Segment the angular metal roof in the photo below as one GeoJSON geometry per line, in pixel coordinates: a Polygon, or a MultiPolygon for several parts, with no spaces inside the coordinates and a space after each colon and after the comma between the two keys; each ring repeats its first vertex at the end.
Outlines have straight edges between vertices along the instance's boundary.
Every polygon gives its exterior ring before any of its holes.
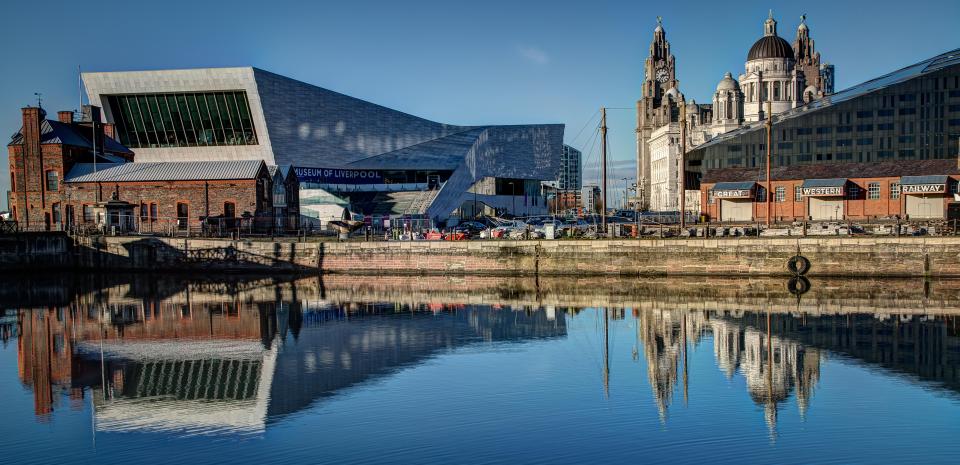
{"type": "Polygon", "coordinates": [[[216,161],[127,163],[116,165],[103,169],[93,172],[90,164],[77,164],[65,178],[65,182],[116,182],[161,181],[216,180],[232,180],[255,179],[264,163],[262,160],[246,160],[244,161],[216,161]]]}
{"type": "Polygon", "coordinates": [[[901,177],[901,185],[919,185],[942,184],[946,184],[947,182],[948,176],[944,175],[928,175],[924,176],[905,176],[901,177]]]}
{"type": "Polygon", "coordinates": [[[804,188],[829,187],[844,187],[849,180],[846,178],[832,178],[830,179],[808,179],[804,181],[801,187],[804,188]]]}
{"type": "MultiPolygon", "coordinates": [[[[960,49],[955,49],[936,56],[840,91],[836,93],[812,101],[805,105],[785,111],[773,116],[774,124],[819,110],[913,79],[919,76],[954,66],[960,65],[960,49]]],[[[718,136],[691,150],[696,151],[730,140],[748,132],[764,129],[762,120],[718,136]]]]}
{"type": "Polygon", "coordinates": [[[713,190],[748,190],[753,188],[756,182],[752,181],[744,181],[742,182],[721,182],[717,183],[713,186],[713,190]]]}

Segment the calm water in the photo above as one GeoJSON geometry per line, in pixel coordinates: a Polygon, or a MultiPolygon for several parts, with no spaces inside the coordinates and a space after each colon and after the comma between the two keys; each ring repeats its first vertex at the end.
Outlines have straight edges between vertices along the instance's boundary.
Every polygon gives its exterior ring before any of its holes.
{"type": "Polygon", "coordinates": [[[959,463],[960,451],[960,282],[817,282],[798,300],[777,280],[574,280],[312,277],[298,279],[235,277],[223,281],[171,276],[102,276],[3,277],[0,292],[0,433],[3,463],[633,463],[656,462],[816,463],[891,462],[959,463]]]}

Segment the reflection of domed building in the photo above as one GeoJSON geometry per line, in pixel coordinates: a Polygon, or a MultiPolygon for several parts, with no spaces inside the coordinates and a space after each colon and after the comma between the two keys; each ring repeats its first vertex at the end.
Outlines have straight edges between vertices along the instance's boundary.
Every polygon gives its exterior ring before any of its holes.
{"type": "MultiPolygon", "coordinates": [[[[681,105],[686,113],[686,147],[688,151],[718,135],[740,128],[744,123],[766,119],[766,106],[769,101],[773,115],[781,113],[833,92],[833,67],[821,63],[804,16],[801,20],[793,45],[777,34],[777,23],[771,12],[763,25],[764,33],[749,49],[743,72],[736,81],[731,73],[726,73],[717,85],[710,104],[688,103],[681,92],[675,71],[676,64],[659,17],[646,63],[643,95],[637,103],[637,127],[638,187],[639,207],[657,211],[677,211],[678,202],[681,105]]],[[[687,202],[688,210],[698,211],[699,194],[689,196],[692,202],[687,202]]]]}
{"type": "MultiPolygon", "coordinates": [[[[706,326],[704,313],[698,312],[651,310],[640,313],[638,323],[638,333],[643,343],[646,360],[648,378],[661,421],[665,421],[682,366],[686,345],[698,345],[703,331],[706,326]]],[[[684,375],[684,391],[686,388],[686,380],[684,375]]]]}
{"type": "Polygon", "coordinates": [[[714,318],[711,322],[714,335],[714,351],[719,368],[730,378],[739,369],[745,378],[749,394],[755,403],[764,407],[764,416],[771,433],[775,432],[779,405],[786,401],[794,389],[801,416],[805,415],[815,385],[819,379],[821,354],[818,350],[790,340],[768,334],[749,327],[745,329],[736,323],[714,318]]]}

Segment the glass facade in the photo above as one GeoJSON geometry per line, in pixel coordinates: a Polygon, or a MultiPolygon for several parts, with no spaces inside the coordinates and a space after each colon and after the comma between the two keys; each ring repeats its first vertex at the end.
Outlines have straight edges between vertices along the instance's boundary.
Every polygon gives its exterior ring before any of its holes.
{"type": "Polygon", "coordinates": [[[109,95],[103,97],[111,111],[116,127],[116,133],[123,145],[132,148],[257,145],[257,136],[252,120],[246,91],[225,91],[219,92],[109,95]]]}
{"type": "MultiPolygon", "coordinates": [[[[844,92],[849,95],[828,97],[774,118],[772,141],[774,145],[774,166],[819,163],[855,162],[862,163],[895,160],[919,160],[957,157],[960,134],[960,65],[951,63],[938,70],[919,73],[911,78],[884,86],[873,81],[844,92]]],[[[733,167],[752,167],[751,160],[741,154],[759,153],[766,140],[766,132],[761,124],[754,123],[749,128],[722,135],[690,151],[686,158],[691,162],[687,169],[704,173],[709,170],[733,167]]]]}

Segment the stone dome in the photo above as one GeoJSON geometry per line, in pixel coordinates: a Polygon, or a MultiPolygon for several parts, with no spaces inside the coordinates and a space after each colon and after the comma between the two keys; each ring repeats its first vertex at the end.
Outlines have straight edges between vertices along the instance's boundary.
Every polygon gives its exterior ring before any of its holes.
{"type": "Polygon", "coordinates": [[[733,78],[731,73],[727,72],[717,85],[716,91],[733,91],[739,89],[739,85],[737,81],[733,78]]]}
{"type": "Polygon", "coordinates": [[[766,35],[755,42],[749,51],[747,61],[770,58],[783,58],[794,59],[794,53],[791,45],[784,39],[776,35],[766,35]]]}

